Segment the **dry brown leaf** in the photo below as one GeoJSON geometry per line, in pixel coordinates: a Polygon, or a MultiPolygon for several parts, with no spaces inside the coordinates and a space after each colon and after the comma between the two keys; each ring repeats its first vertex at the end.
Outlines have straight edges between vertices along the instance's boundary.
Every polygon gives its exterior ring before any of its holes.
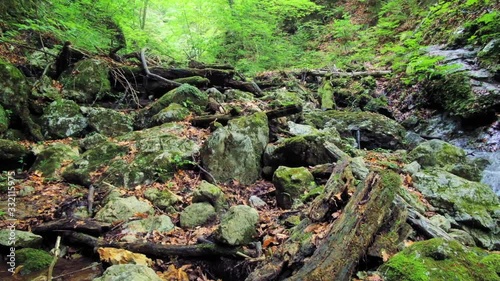
{"type": "Polygon", "coordinates": [[[145,256],[146,255],[134,253],[127,250],[112,248],[107,247],[103,247],[98,249],[99,257],[100,255],[100,260],[108,262],[114,265],[119,264],[136,264],[150,266],[153,264],[153,261],[145,256]]]}

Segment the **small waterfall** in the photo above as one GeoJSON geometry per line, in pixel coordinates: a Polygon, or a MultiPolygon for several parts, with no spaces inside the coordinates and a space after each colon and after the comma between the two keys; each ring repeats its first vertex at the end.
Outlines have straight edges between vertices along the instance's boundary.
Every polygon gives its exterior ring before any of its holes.
{"type": "Polygon", "coordinates": [[[358,149],[361,149],[360,136],[360,131],[358,128],[356,131],[356,140],[358,145],[358,149]]]}

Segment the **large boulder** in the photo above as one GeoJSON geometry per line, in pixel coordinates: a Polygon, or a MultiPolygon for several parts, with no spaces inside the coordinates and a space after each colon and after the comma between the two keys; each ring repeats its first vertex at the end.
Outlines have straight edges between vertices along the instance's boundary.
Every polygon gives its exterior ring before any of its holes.
{"type": "Polygon", "coordinates": [[[381,272],[387,281],[421,281],[444,280],[460,280],[467,281],[500,280],[498,273],[498,259],[499,254],[489,253],[472,248],[468,248],[455,241],[446,241],[439,238],[417,242],[395,255],[387,262],[380,267],[378,271],[381,272]]]}
{"type": "Polygon", "coordinates": [[[250,116],[241,117],[229,121],[228,126],[217,129],[206,141],[201,151],[201,155],[203,166],[217,181],[224,182],[234,179],[244,184],[250,184],[259,178],[261,170],[261,157],[269,138],[268,120],[266,114],[261,111],[250,116]]]}
{"type": "Polygon", "coordinates": [[[383,115],[369,112],[352,112],[344,111],[331,110],[327,111],[312,111],[304,114],[305,123],[313,125],[319,128],[335,127],[342,137],[348,137],[357,138],[359,131],[359,140],[361,148],[372,149],[378,148],[391,149],[398,149],[404,147],[403,141],[406,134],[405,129],[395,121],[383,115]]]}
{"type": "Polygon", "coordinates": [[[79,136],[88,125],[87,120],[82,114],[79,106],[74,101],[61,99],[51,103],[45,108],[44,113],[41,117],[43,136],[55,139],[65,138],[75,136],[79,136]]]}
{"type": "Polygon", "coordinates": [[[221,219],[220,225],[216,231],[216,239],[221,243],[233,246],[238,245],[245,245],[251,242],[256,232],[256,225],[259,219],[258,211],[246,205],[238,205],[230,208],[226,214],[221,219]]]}
{"type": "Polygon", "coordinates": [[[104,97],[111,92],[111,84],[109,80],[109,71],[107,65],[102,61],[91,59],[85,59],[87,60],[82,60],[76,63],[74,67],[62,73],[59,79],[64,87],[64,91],[63,91],[65,98],[84,103],[90,103],[97,99],[103,98],[104,97]]]}
{"type": "Polygon", "coordinates": [[[65,162],[72,161],[78,158],[79,154],[78,149],[69,145],[61,143],[55,143],[44,148],[36,154],[36,159],[31,169],[33,171],[40,171],[44,178],[56,179],[60,179],[59,170],[65,162]]]}
{"type": "Polygon", "coordinates": [[[62,175],[64,179],[70,182],[87,186],[92,184],[91,173],[96,171],[105,165],[108,165],[110,161],[116,157],[125,155],[128,151],[127,147],[118,145],[110,142],[106,142],[84,153],[64,170],[62,175]]]}
{"type": "Polygon", "coordinates": [[[101,134],[108,136],[117,136],[122,135],[129,132],[133,130],[133,118],[126,114],[111,109],[103,108],[85,108],[88,120],[88,124],[92,129],[101,134]]]}
{"type": "Polygon", "coordinates": [[[184,120],[189,114],[189,110],[181,105],[176,103],[172,103],[166,107],[156,114],[152,116],[152,120],[154,125],[159,125],[164,123],[180,121],[184,120]]]}
{"type": "Polygon", "coordinates": [[[16,265],[21,265],[20,270],[21,275],[25,275],[34,272],[45,269],[49,267],[53,259],[52,255],[45,251],[39,249],[29,248],[24,248],[19,250],[16,250],[15,254],[16,260],[16,265]]]}
{"type": "Polygon", "coordinates": [[[93,279],[93,281],[114,281],[123,280],[146,281],[162,281],[162,279],[156,274],[154,270],[144,265],[130,264],[122,264],[118,265],[114,265],[106,269],[106,270],[101,277],[93,279]]]}
{"type": "Polygon", "coordinates": [[[96,213],[95,217],[96,219],[104,222],[125,221],[129,219],[137,213],[145,213],[150,215],[154,214],[154,210],[152,206],[146,202],[140,201],[134,196],[131,196],[126,198],[115,198],[111,200],[101,209],[96,213]]]}
{"type": "Polygon", "coordinates": [[[139,233],[156,231],[161,232],[167,232],[171,230],[175,227],[171,220],[169,216],[163,215],[158,216],[150,216],[147,218],[139,220],[135,220],[127,223],[123,226],[127,233],[133,233],[131,234],[139,233]]]}
{"type": "Polygon", "coordinates": [[[477,182],[473,182],[462,178],[445,171],[437,169],[422,172],[418,172],[412,176],[416,189],[421,192],[428,202],[441,214],[448,216],[461,226],[473,236],[479,246],[490,249],[500,249],[500,229],[499,225],[500,217],[500,202],[497,196],[489,186],[477,182]]]}
{"type": "Polygon", "coordinates": [[[0,245],[7,247],[12,246],[11,242],[15,240],[15,246],[21,248],[35,248],[41,246],[43,241],[43,237],[26,231],[16,230],[15,229],[13,233],[10,229],[4,229],[0,231],[0,245]]]}

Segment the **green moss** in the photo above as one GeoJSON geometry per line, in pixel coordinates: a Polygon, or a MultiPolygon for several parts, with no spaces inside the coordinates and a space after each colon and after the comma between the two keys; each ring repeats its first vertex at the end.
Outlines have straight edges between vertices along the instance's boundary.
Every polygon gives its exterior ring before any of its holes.
{"type": "Polygon", "coordinates": [[[53,257],[48,253],[42,250],[30,248],[25,248],[16,251],[16,261],[23,265],[21,272],[21,274],[28,274],[35,271],[41,270],[47,268],[51,264],[53,257]]]}
{"type": "Polygon", "coordinates": [[[481,263],[487,266],[490,271],[496,272],[500,277],[500,254],[496,253],[493,253],[481,259],[481,263]]]}
{"type": "Polygon", "coordinates": [[[500,280],[496,272],[479,261],[484,253],[480,250],[467,248],[463,246],[456,241],[446,241],[440,238],[436,238],[430,240],[418,242],[392,257],[388,262],[380,267],[379,270],[385,277],[387,281],[397,280],[398,281],[448,281],[452,280],[461,281],[467,281],[500,280]]]}
{"type": "Polygon", "coordinates": [[[194,76],[190,77],[180,78],[173,80],[176,82],[183,84],[188,84],[196,86],[207,86],[210,82],[211,81],[207,78],[199,76],[194,76]]]}
{"type": "Polygon", "coordinates": [[[2,105],[0,103],[0,133],[2,133],[6,131],[8,129],[9,125],[9,117],[7,113],[4,109],[2,105]]]}

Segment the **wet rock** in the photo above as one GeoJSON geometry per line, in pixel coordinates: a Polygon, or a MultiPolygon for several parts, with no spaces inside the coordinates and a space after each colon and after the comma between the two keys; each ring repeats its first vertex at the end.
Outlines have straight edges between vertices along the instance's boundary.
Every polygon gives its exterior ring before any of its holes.
{"type": "Polygon", "coordinates": [[[80,107],[74,101],[61,99],[53,102],[45,108],[44,113],[41,117],[43,136],[54,139],[58,139],[81,135],[86,127],[88,126],[87,120],[80,111],[80,107]]]}
{"type": "Polygon", "coordinates": [[[251,242],[256,232],[256,225],[259,219],[259,213],[254,209],[245,205],[238,205],[230,208],[228,212],[221,218],[221,221],[215,235],[216,239],[221,243],[233,246],[240,245],[245,245],[251,242]]]}
{"type": "Polygon", "coordinates": [[[139,201],[135,196],[124,198],[116,198],[111,200],[101,209],[96,213],[95,217],[96,219],[104,222],[125,221],[131,218],[135,214],[140,213],[144,213],[152,215],[154,213],[154,209],[148,203],[143,201],[139,201]]]}
{"type": "Polygon", "coordinates": [[[114,265],[106,269],[106,270],[101,277],[93,279],[93,281],[105,281],[126,280],[149,281],[161,281],[162,279],[158,277],[154,270],[144,265],[130,264],[123,264],[119,265],[114,265]]]}
{"type": "Polygon", "coordinates": [[[261,159],[264,148],[268,142],[269,136],[268,120],[266,114],[261,112],[252,115],[234,119],[229,122],[227,127],[218,128],[206,141],[201,151],[201,155],[203,167],[208,170],[217,181],[224,182],[234,179],[238,180],[243,184],[250,184],[259,178],[261,170],[261,159]]]}
{"type": "Polygon", "coordinates": [[[200,203],[194,203],[183,210],[180,215],[180,223],[181,227],[186,228],[191,228],[203,225],[216,218],[216,213],[215,209],[211,204],[204,202],[200,203]]]}

